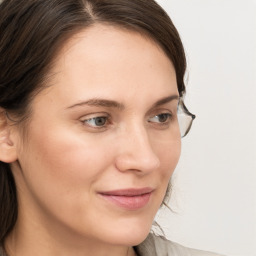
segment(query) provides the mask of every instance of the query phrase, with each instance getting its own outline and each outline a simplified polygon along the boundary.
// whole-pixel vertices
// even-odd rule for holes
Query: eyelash
[[[165,120],[161,122],[161,121],[155,123],[162,125],[166,125],[170,123],[169,122],[172,120],[172,116],[173,117],[171,113],[162,113],[157,115],[156,115],[150,118],[150,119],[158,117],[160,119],[162,117],[166,118],[165,119]],[[149,122],[151,122],[150,120]]]
[[[94,129],[105,129],[107,125],[111,124],[111,119],[109,115],[97,115],[99,116],[94,116],[87,119],[82,120],[82,123],[85,125],[90,127]],[[105,121],[102,126],[93,125],[89,124],[90,121],[95,120],[97,119],[105,119]]]
[[[93,129],[106,129],[108,125],[112,125],[111,118],[109,115],[97,115],[99,116],[94,116],[87,119],[81,120],[82,124],[89,127]],[[148,123],[151,123],[161,127],[168,126],[172,120],[173,118],[173,114],[164,112],[159,114],[151,116],[148,120]],[[104,119],[102,123],[102,125],[96,126],[98,125],[93,125],[89,124],[89,122],[94,121],[94,124],[96,120],[97,122],[97,118],[99,122],[101,120],[99,119]],[[150,121],[150,119],[159,118],[159,119],[163,117],[165,119],[163,122],[159,121],[159,122]]]

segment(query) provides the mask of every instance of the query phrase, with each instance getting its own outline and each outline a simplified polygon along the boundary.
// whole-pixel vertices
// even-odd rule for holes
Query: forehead
[[[114,97],[119,97],[122,102],[121,94],[126,98],[133,97],[137,94],[150,95],[158,93],[159,97],[178,92],[175,71],[171,62],[160,47],[151,39],[137,32],[131,31],[108,25],[103,25],[97,24],[86,29],[76,34],[69,39],[58,54],[51,71],[51,82],[55,91],[60,95],[66,93],[70,98],[73,96],[77,98],[84,96],[89,97],[105,97],[110,95]]]
[[[173,72],[173,66],[170,60],[156,41],[152,39],[148,36],[139,32],[112,25],[95,24],[74,35],[65,43],[58,55],[55,63],[59,65],[65,61],[67,64],[70,58],[82,59],[85,56],[84,60],[91,65],[96,62],[100,63],[105,61],[113,61],[117,60],[122,61],[129,61],[129,56],[134,59],[134,66],[137,64],[135,60],[142,56],[144,57],[142,61],[149,61],[149,57],[153,56],[160,61],[165,62]]]

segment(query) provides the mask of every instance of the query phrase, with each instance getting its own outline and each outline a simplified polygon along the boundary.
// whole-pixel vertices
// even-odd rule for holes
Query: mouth
[[[99,195],[109,202],[119,207],[129,210],[138,210],[146,206],[148,203],[150,199],[153,192],[153,188],[144,188],[136,189],[132,188],[130,189],[126,189],[109,191],[101,192],[100,191]]]

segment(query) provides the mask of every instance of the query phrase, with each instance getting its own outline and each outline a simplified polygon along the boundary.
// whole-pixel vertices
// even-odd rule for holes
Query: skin
[[[73,36],[63,47],[53,65],[49,82],[51,86],[37,94],[31,104],[32,113],[29,124],[26,128],[27,136],[24,140],[21,131],[13,127],[6,135],[5,143],[12,148],[9,159],[17,186],[19,205],[19,214],[16,226],[6,241],[6,248],[10,255],[28,256],[37,255],[77,255],[92,255],[97,256],[110,255],[115,256],[136,255],[131,247],[142,242],[149,233],[153,220],[164,198],[169,181],[180,156],[180,137],[176,114],[178,99],[168,99],[178,97],[175,72],[172,63],[156,43],[141,34],[106,25],[97,24]],[[151,187],[153,191],[148,202],[144,207],[134,210],[124,209],[102,198],[99,192],[121,189]],[[102,98],[114,102],[102,104]],[[95,126],[95,121],[103,123],[100,127]],[[7,158],[7,153],[0,156]],[[159,103],[164,98],[166,102]],[[94,117],[104,117],[95,120]]]

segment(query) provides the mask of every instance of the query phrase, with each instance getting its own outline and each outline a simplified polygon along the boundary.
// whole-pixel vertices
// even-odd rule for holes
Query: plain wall
[[[158,0],[168,13],[179,31],[185,47],[188,59],[188,90],[185,101],[189,109],[197,116],[190,133],[183,141],[183,147],[181,159],[173,177],[173,186],[172,197],[169,205],[176,213],[164,210],[159,213],[157,220],[163,228],[168,238],[187,246],[218,252],[230,256],[256,256],[256,137],[255,133],[256,129],[256,0]]]

